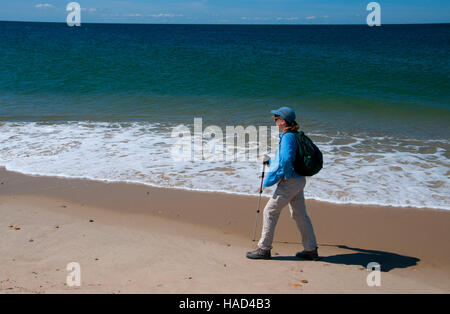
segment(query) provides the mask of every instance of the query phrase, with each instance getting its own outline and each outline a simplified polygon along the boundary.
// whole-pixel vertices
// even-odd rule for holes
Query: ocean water
[[[202,118],[203,129],[214,124],[225,131],[227,126],[272,126],[269,110],[286,105],[295,109],[302,129],[310,136],[324,153],[324,169],[306,182],[305,197],[337,203],[373,204],[450,209],[450,142],[449,133],[450,111],[450,24],[369,26],[180,25],[83,24],[78,28],[59,23],[0,22],[0,164],[10,170],[33,174],[143,183],[155,186],[245,194],[258,194],[261,166],[253,160],[211,160],[177,161],[172,158],[172,150],[178,139],[172,136],[173,129],[181,123],[193,131],[194,118]],[[276,148],[276,134],[269,136],[269,152]],[[212,142],[206,137],[204,144]],[[252,143],[242,148],[248,150]]]

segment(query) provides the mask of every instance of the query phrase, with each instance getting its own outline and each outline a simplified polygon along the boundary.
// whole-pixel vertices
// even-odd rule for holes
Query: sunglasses
[[[281,120],[283,119],[279,116],[274,116],[274,120],[276,121]]]

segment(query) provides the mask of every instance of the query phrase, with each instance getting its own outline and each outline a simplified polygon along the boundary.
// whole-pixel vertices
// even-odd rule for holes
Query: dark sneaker
[[[266,250],[259,248],[255,250],[250,252],[247,252],[246,257],[250,259],[267,259],[265,260],[271,259],[271,252],[270,250]]]
[[[297,259],[298,258],[309,260],[313,260],[315,261],[319,259],[318,253],[318,249],[316,248],[315,250],[307,251],[298,252],[296,255]]]

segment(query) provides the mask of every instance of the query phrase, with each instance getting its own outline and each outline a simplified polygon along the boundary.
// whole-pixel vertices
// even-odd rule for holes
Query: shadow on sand
[[[369,263],[374,262],[380,264],[382,272],[388,272],[393,269],[400,268],[405,268],[417,265],[420,259],[389,252],[362,249],[349,247],[344,245],[321,245],[321,247],[326,246],[331,246],[343,249],[356,251],[354,253],[350,253],[327,256],[320,256],[319,262],[325,262],[334,264],[353,265],[360,266],[366,268]],[[302,259],[297,258],[294,256],[273,256],[272,260],[291,261],[302,261]]]

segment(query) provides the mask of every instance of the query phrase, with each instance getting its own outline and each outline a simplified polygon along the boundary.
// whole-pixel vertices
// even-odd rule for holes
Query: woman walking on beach
[[[290,107],[283,107],[279,109],[271,111],[276,124],[281,132],[278,150],[275,155],[274,160],[269,161],[270,167],[263,186],[268,187],[278,183],[277,187],[272,196],[266,205],[263,212],[263,221],[262,234],[256,250],[247,253],[247,258],[254,259],[270,259],[275,228],[282,209],[287,205],[289,205],[291,216],[296,222],[298,228],[302,236],[302,240],[304,251],[297,253],[297,257],[310,260],[318,260],[318,250],[315,235],[311,221],[306,212],[305,200],[303,190],[306,183],[305,177],[295,172],[294,167],[295,158],[298,150],[298,146],[295,134],[298,131],[299,127],[295,120],[296,118],[295,112]]]

